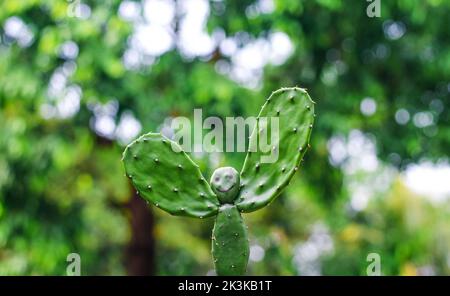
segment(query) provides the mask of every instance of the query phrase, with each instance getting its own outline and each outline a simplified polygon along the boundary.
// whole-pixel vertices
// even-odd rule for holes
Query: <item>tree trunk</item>
[[[131,239],[126,250],[126,260],[125,265],[127,270],[127,274],[131,276],[145,276],[154,275],[155,269],[154,250],[155,252],[155,243],[153,235],[154,220],[152,211],[143,199],[133,190],[133,194],[129,203],[128,208],[130,212]]]

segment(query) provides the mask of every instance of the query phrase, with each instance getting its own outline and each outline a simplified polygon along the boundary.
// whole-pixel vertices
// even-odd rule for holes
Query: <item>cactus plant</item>
[[[272,147],[278,151],[278,160],[274,163],[260,162],[264,152],[254,150],[248,151],[240,174],[232,167],[223,167],[215,170],[209,184],[202,175],[198,167],[182,149],[178,144],[157,133],[149,133],[142,136],[126,147],[123,156],[126,174],[131,180],[139,195],[159,208],[173,215],[201,218],[216,216],[215,224],[212,233],[212,254],[217,275],[245,275],[249,254],[249,248],[247,232],[241,214],[257,210],[267,205],[277,197],[288,184],[297,170],[304,155],[309,147],[309,141],[314,119],[314,103],[304,89],[293,86],[293,88],[282,88],[272,93],[263,106],[258,117],[279,117],[279,131],[278,144]],[[263,126],[258,119],[249,139],[249,146],[257,142],[262,128],[270,129],[270,126]]]

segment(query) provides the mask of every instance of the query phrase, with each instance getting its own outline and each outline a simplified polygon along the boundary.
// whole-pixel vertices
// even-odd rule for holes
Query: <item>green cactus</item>
[[[157,133],[145,134],[130,144],[122,154],[126,172],[141,197],[173,215],[186,216],[200,218],[217,216],[212,234],[212,252],[215,268],[218,275],[245,275],[249,254],[248,236],[241,214],[257,210],[265,206],[275,199],[289,183],[298,168],[303,157],[309,147],[309,141],[314,119],[314,103],[304,89],[294,87],[292,88],[282,88],[272,93],[263,106],[257,118],[279,117],[279,131],[278,144],[272,147],[278,154],[278,160],[273,163],[260,162],[265,154],[257,149],[249,149],[240,175],[233,167],[223,167],[215,170],[208,185],[198,167],[181,148],[178,144]],[[266,128],[270,131],[271,127],[258,120],[248,141],[250,146],[258,143],[261,131]]]

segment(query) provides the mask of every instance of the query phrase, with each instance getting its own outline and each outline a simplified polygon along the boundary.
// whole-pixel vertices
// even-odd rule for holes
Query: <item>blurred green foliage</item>
[[[247,88],[217,70],[219,65],[232,63],[233,57],[228,56],[218,47],[204,57],[187,57],[175,48],[155,58],[151,65],[129,70],[124,64],[123,56],[129,45],[134,25],[117,14],[122,1],[82,1],[91,7],[89,17],[68,17],[70,1],[56,0],[0,1],[0,275],[65,274],[67,253],[78,252],[82,259],[82,274],[126,274],[123,251],[130,239],[129,212],[121,206],[130,199],[131,191],[120,161],[124,142],[94,133],[95,107],[113,100],[117,101],[117,112],[113,118],[116,125],[130,110],[142,126],[142,131],[157,131],[168,116],[192,116],[193,108],[202,108],[205,116],[254,116],[258,108],[271,91],[280,87],[298,85],[307,89],[316,102],[317,119],[312,139],[312,150],[307,154],[304,165],[291,186],[274,204],[257,213],[244,216],[252,232],[251,243],[254,255],[249,267],[249,274],[295,275],[300,274],[366,274],[366,255],[372,252],[380,253],[383,274],[450,274],[450,210],[448,201],[436,205],[414,194],[402,182],[398,172],[410,164],[424,159],[435,160],[447,157],[450,145],[449,105],[450,91],[450,39],[449,28],[450,2],[441,0],[411,1],[381,1],[381,18],[367,18],[365,1],[323,0],[319,1],[275,0],[272,11],[252,13],[259,1],[211,1],[207,27],[210,33],[220,31],[228,37],[237,37],[240,47],[278,31],[287,33],[295,49],[282,65],[266,64],[261,87]],[[157,249],[156,274],[205,274],[212,269],[209,246],[212,221],[185,220],[154,210],[157,226],[147,234],[155,237]],[[327,143],[334,136],[348,137],[353,130],[359,130],[375,140],[380,167],[376,172],[347,174],[342,166],[331,164]],[[366,185],[374,195],[365,209],[356,212],[349,207],[353,183],[381,176],[387,174],[386,189],[378,190],[376,183]],[[62,77],[54,74],[65,73],[65,88],[81,96],[73,114],[64,113],[49,91],[51,84]],[[228,153],[223,155],[204,155],[198,159],[206,177],[221,163],[232,163],[239,168],[245,155]],[[411,122],[400,124],[396,120],[400,109],[412,115],[422,111],[432,116],[433,124],[419,127]],[[27,27],[32,39],[8,36],[5,27],[10,18],[19,18]],[[61,56],[61,46],[68,41],[76,42],[78,53],[73,60]],[[367,116],[360,111],[363,98],[371,98],[376,104],[376,113]],[[179,38],[179,27],[175,26],[175,39]]]

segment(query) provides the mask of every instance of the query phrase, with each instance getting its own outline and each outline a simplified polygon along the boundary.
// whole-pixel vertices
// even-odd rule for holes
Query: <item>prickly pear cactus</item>
[[[214,260],[215,270],[218,275],[244,275],[245,273],[249,256],[249,248],[247,231],[242,218],[236,206],[232,204],[225,204],[220,207],[213,230],[212,239],[212,253]]]
[[[295,88],[282,88],[272,93],[263,106],[258,117],[279,117],[279,134],[277,144],[272,147],[278,156],[276,162],[268,163],[260,161],[265,154],[257,150],[249,149],[240,175],[233,167],[223,167],[215,170],[208,184],[197,166],[182,149],[179,145],[159,134],[153,133],[145,134],[130,144],[122,154],[126,172],[140,196],[170,214],[200,218],[217,216],[212,234],[212,252],[215,268],[218,275],[245,275],[249,254],[248,235],[241,214],[258,210],[273,201],[289,183],[299,166],[306,151],[309,147],[309,141],[314,119],[314,103],[304,89]],[[250,146],[258,143],[261,132],[266,128],[270,134],[271,126],[258,121],[249,139]]]
[[[126,174],[131,180],[139,195],[149,202],[173,215],[188,216],[199,218],[215,215],[218,211],[219,203],[216,196],[205,179],[202,175],[198,167],[181,149],[177,144],[159,134],[150,133],[142,136],[128,146],[123,153],[123,159],[125,166]],[[173,151],[173,147],[177,147],[180,152],[176,153]]]
[[[288,184],[299,167],[304,155],[309,147],[309,141],[314,119],[314,103],[304,89],[298,88],[283,88],[276,91],[267,99],[260,112],[257,118],[264,117],[279,117],[279,143],[271,148],[278,153],[278,160],[274,163],[263,163],[260,158],[264,156],[260,151],[254,152],[248,152],[241,173],[241,189],[237,203],[238,209],[243,212],[251,212],[260,209],[275,199]],[[261,126],[259,120],[250,137],[249,143],[256,143],[262,128],[271,128]]]

